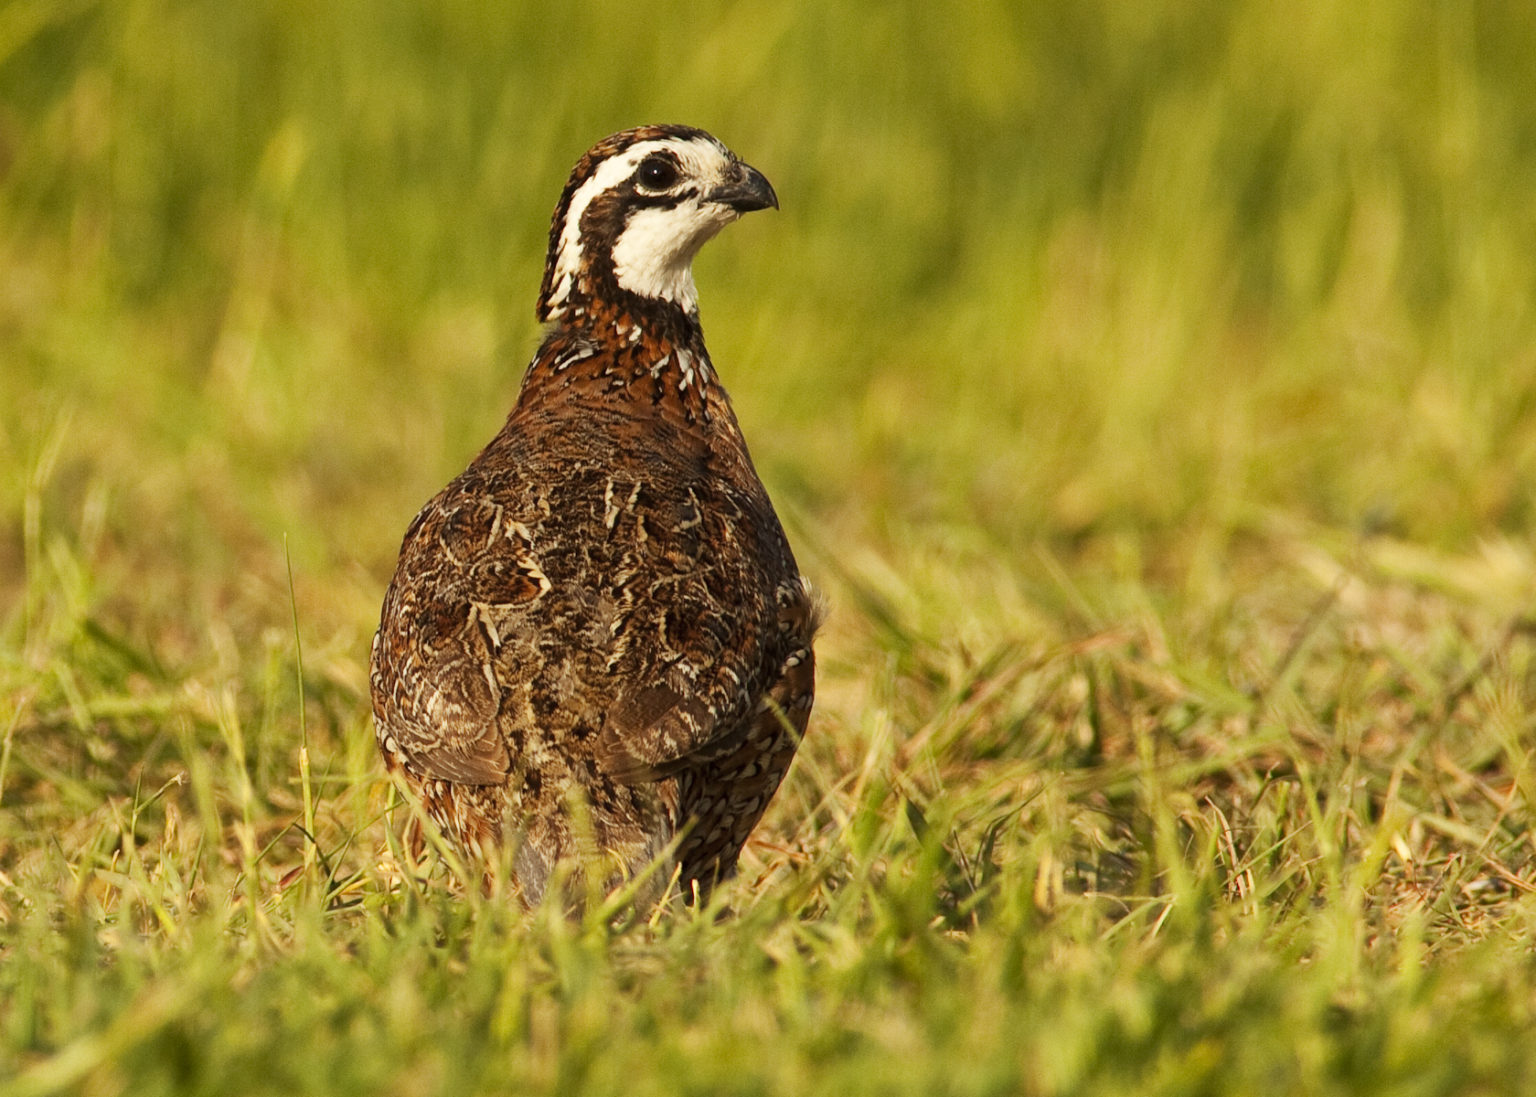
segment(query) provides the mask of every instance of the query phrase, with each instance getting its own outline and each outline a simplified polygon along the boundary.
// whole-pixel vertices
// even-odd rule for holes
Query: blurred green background
[[[1536,553],[1536,9],[1530,0],[1259,0],[487,4],[269,0],[0,0],[0,1089],[16,1093],[351,1092],[698,1092],[1490,1093],[1531,1071]],[[703,125],[773,179],[784,209],[746,219],[704,250],[696,269],[709,345],[804,568],[830,596],[811,734],[747,854],[731,917],[574,929],[403,876],[393,858],[366,697],[368,642],[407,521],[499,428],[539,334],[533,315],[551,209],[573,161],[603,134],[649,120]]]
[[[966,546],[1001,560],[1046,542],[1066,554],[1128,538],[1153,556],[1195,533],[1210,550],[1283,516],[1462,547],[1488,534],[1529,535],[1536,456],[1536,9],[1521,1],[1439,4],[1354,0],[1286,8],[1260,2],[847,3],[525,5],[7,0],[0,23],[0,583],[20,590],[29,484],[39,548],[55,527],[85,533],[98,578],[126,616],[241,598],[240,575],[276,576],[285,533],[307,592],[362,629],[410,514],[496,430],[538,334],[532,318],[549,212],[571,163],[598,136],[646,120],[680,120],[709,128],[776,182],[785,208],[732,229],[698,263],[706,332],[775,496],[826,545]]]

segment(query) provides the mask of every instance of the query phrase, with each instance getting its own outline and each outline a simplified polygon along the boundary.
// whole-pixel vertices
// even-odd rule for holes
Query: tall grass
[[[0,7],[0,1091],[12,1093],[1485,1093],[1517,1091],[1536,1065],[1531,825],[1536,596],[1536,15],[1523,3],[892,4],[578,5],[561,11],[492,6],[16,0]],[[409,516],[497,428],[537,334],[532,315],[549,211],[570,164],[599,135],[649,119],[703,124],[774,179],[785,209],[737,225],[699,259],[710,344],[805,567],[832,598],[812,733],[732,885],[709,911],[564,921],[404,872],[391,844],[390,795],[374,761],[364,666],[383,586]]]

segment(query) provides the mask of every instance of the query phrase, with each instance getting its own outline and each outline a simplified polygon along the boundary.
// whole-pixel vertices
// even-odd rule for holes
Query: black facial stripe
[[[689,186],[677,191],[659,194],[650,194],[637,189],[629,205],[633,208],[664,209],[674,208],[691,198],[696,197],[699,193],[697,187]]]

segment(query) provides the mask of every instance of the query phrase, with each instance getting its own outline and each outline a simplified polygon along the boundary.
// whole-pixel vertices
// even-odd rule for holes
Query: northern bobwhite
[[[806,726],[813,698],[815,608],[704,345],[690,263],[703,244],[742,214],[779,205],[767,179],[702,130],[668,124],[627,130],[600,141],[577,162],[555,210],[536,315],[550,325],[505,424],[469,467],[425,506],[407,530],[372,650],[371,687],[377,738],[384,760],[450,841],[477,860],[508,847],[514,886],[528,904],[538,904],[562,860],[610,888],[672,853],[656,879],[677,873],[690,900],[733,873],[742,846],[780,784]]]

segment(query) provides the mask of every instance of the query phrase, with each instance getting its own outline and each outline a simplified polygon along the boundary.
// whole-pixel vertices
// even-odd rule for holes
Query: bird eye
[[[651,191],[662,191],[668,189],[678,181],[679,173],[677,165],[667,157],[656,155],[645,158],[639,166],[636,177],[640,186]]]

